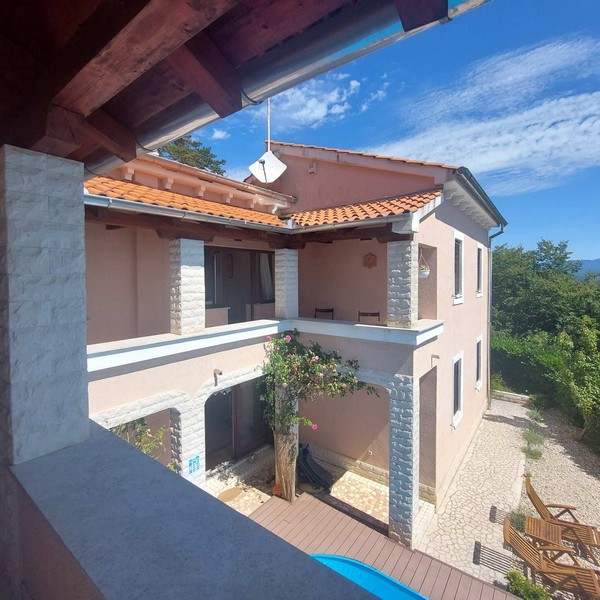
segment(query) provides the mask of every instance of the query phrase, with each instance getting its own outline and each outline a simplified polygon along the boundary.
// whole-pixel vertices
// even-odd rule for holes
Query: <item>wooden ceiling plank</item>
[[[137,144],[134,136],[116,120],[99,108],[86,119],[86,132],[89,137],[102,147],[110,151],[125,162],[129,162],[137,157]]]
[[[226,15],[210,26],[207,32],[218,46],[222,48],[225,55],[232,65],[236,68],[251,59],[261,55],[287,38],[304,30],[344,6],[353,4],[355,0],[243,0]],[[236,43],[229,43],[233,38]]]
[[[38,93],[51,96],[55,103],[86,116],[92,113],[132,82],[151,68],[233,6],[239,0],[206,0],[202,2],[187,0],[106,0],[97,8],[65,46],[59,57],[47,70],[41,81]]]
[[[241,87],[236,71],[220,50],[205,33],[200,33],[191,41],[175,50],[167,59],[168,64],[186,81],[187,85],[215,110],[222,119],[242,108]]]
[[[404,31],[408,32],[428,24],[442,20],[448,19],[448,0],[395,0],[395,4],[403,26]]]

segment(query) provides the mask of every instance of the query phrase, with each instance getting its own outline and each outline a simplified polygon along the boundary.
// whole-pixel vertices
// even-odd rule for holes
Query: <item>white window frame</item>
[[[476,297],[480,299],[483,295],[484,267],[483,268],[484,258],[484,246],[478,242],[477,246],[476,265],[477,272],[476,275]],[[479,263],[479,257],[481,254],[481,260]],[[477,284],[480,283],[480,288]]]
[[[483,371],[483,334],[476,338],[475,347],[475,373],[476,381],[475,386],[476,390],[480,391],[482,387]],[[479,357],[479,377],[477,379],[477,363]],[[479,356],[477,352],[478,344],[479,346]]]
[[[454,357],[452,361],[452,407],[453,411],[452,426],[455,429],[463,418],[464,388],[464,352],[462,351]],[[460,371],[459,394],[459,407],[457,411],[454,411],[454,401],[455,379],[455,364],[460,361]]]
[[[454,232],[452,253],[453,269],[453,305],[464,304],[464,233],[455,230]],[[456,279],[456,269],[455,250],[457,241],[460,241],[460,255],[459,259],[460,273],[459,284],[460,282],[460,290],[457,295],[455,287]]]

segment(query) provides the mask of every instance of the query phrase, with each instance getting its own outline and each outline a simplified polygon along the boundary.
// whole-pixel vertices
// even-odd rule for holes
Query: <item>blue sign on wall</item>
[[[188,464],[188,474],[192,474],[200,469],[200,459],[199,455],[196,455],[196,456],[189,459]]]

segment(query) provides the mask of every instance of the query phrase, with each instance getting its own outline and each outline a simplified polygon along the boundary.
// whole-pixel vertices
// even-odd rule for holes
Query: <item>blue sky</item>
[[[494,0],[446,25],[436,27],[353,62],[273,98],[272,137],[276,140],[366,151],[468,166],[510,223],[498,242],[532,248],[542,237],[556,242],[567,239],[574,259],[600,258],[600,7],[600,0]],[[266,104],[244,110],[198,132],[196,136],[227,162],[228,175],[240,179],[248,174],[247,167],[263,153],[266,134]]]

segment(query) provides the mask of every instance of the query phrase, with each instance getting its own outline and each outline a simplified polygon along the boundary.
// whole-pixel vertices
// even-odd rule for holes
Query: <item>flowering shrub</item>
[[[335,351],[326,351],[318,343],[312,342],[307,346],[300,342],[298,332],[294,331],[275,339],[267,338],[267,357],[264,366],[264,376],[261,393],[266,420],[275,433],[287,434],[294,425],[302,423],[315,430],[319,427],[307,418],[298,414],[298,403],[314,400],[318,396],[344,396],[367,386],[356,377],[358,362],[353,360],[342,361],[341,355]],[[369,393],[374,393],[374,388],[367,387]]]
[[[310,401],[321,395],[336,396],[344,396],[367,386],[357,378],[358,362],[351,360],[343,361],[339,352],[325,350],[315,342],[305,345],[299,341],[299,335],[296,330],[276,339],[267,338],[266,360],[263,366],[264,376],[261,386],[261,399],[263,403],[265,417],[274,434],[275,450],[275,486],[285,500],[292,501],[295,495],[295,466],[298,449],[298,439],[296,427],[300,422],[317,431],[318,425],[298,413],[299,403]],[[376,393],[373,388],[367,387],[368,393]]]
[[[157,459],[165,450],[164,438],[168,431],[173,434],[173,429],[164,426],[153,432],[148,426],[145,417],[110,428],[110,431],[136,447],[145,454],[153,458]],[[171,470],[178,471],[179,467],[178,461],[172,459],[168,466]]]

